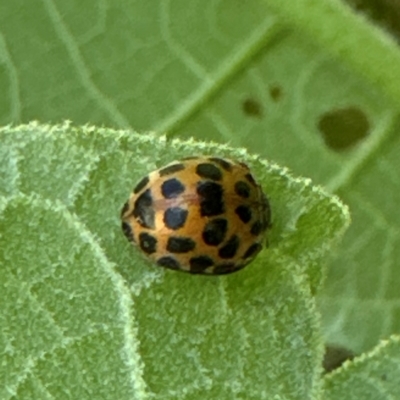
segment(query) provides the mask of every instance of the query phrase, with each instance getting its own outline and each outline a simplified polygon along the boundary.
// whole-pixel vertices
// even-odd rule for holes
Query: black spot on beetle
[[[202,237],[204,241],[207,245],[214,246],[218,246],[224,241],[227,230],[228,224],[227,220],[223,218],[218,218],[210,221],[206,224],[204,229],[202,233]]]
[[[250,231],[252,235],[259,236],[262,231],[266,229],[266,227],[264,223],[258,220],[252,226]]]
[[[253,257],[262,249],[262,245],[258,243],[254,243],[248,248],[243,257],[245,259]]]
[[[240,220],[244,223],[248,223],[251,219],[252,218],[252,214],[250,208],[246,206],[242,205],[240,205],[235,209],[235,213],[239,216]]]
[[[224,263],[226,264],[221,264],[216,266],[213,271],[213,274],[218,275],[228,274],[233,272],[237,271],[243,267],[243,265],[232,263]]]
[[[188,215],[188,210],[180,208],[181,207],[172,207],[165,210],[163,219],[166,226],[167,227],[174,230],[178,229],[184,226],[185,223]]]
[[[167,268],[175,270],[177,270],[181,269],[181,267],[179,263],[176,259],[171,256],[166,256],[159,258],[157,261],[157,265]]]
[[[197,184],[197,192],[200,197],[200,210],[201,216],[214,216],[222,214],[225,211],[223,197],[223,189],[221,185],[214,182],[206,181],[202,181]]]
[[[234,257],[239,247],[239,238],[235,235],[233,235],[224,246],[220,248],[218,253],[220,257],[224,259],[228,259]]]
[[[148,233],[146,232],[141,232],[139,235],[139,245],[142,250],[147,254],[151,254],[155,252],[156,252],[157,243],[157,239]]]
[[[166,248],[168,252],[175,253],[186,253],[193,250],[195,248],[196,244],[192,239],[185,237],[175,237],[171,236],[173,237],[169,237]]]
[[[200,177],[213,180],[218,181],[222,179],[222,174],[219,168],[214,165],[215,164],[209,163],[199,163],[196,168],[196,172]]]
[[[236,182],[234,187],[235,189],[236,194],[243,198],[248,198],[250,195],[250,187],[247,183],[242,181],[237,181],[239,182]]]
[[[171,179],[164,181],[161,186],[161,191],[163,196],[167,199],[175,198],[185,190],[185,186],[177,179],[175,178],[171,178]]]
[[[140,195],[134,204],[133,215],[137,220],[141,226],[147,228],[154,229],[155,225],[154,219],[155,217],[151,192],[150,189],[148,189]]]
[[[129,208],[129,203],[127,202],[126,201],[121,210],[121,211],[120,215],[122,219],[123,216]]]
[[[248,181],[253,185],[255,186],[257,185],[256,182],[253,177],[250,173],[247,173],[245,176]]]
[[[213,162],[217,163],[220,166],[227,171],[230,171],[232,166],[231,163],[224,159],[216,157],[209,157],[208,159]]]
[[[147,176],[145,176],[135,187],[133,190],[134,193],[136,194],[142,190],[149,182],[149,177]]]
[[[132,228],[132,226],[128,223],[124,221],[123,223],[122,221],[121,227],[124,234],[127,238],[129,241],[134,242],[134,236]]]
[[[213,260],[210,257],[206,256],[197,256],[199,257],[194,257],[189,260],[190,266],[190,272],[193,273],[204,273],[204,270],[214,264]]]
[[[181,163],[177,164],[173,164],[165,167],[159,170],[159,176],[161,177],[175,173],[184,169],[186,167],[182,164]]]

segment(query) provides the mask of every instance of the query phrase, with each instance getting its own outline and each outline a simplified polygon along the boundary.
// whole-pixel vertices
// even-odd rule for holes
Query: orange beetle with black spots
[[[197,274],[221,275],[237,271],[249,264],[262,249],[267,230],[270,226],[271,216],[269,201],[245,164],[217,157],[190,157],[170,164],[151,173],[139,181],[121,212],[122,229],[126,237],[157,265],[171,269]]]

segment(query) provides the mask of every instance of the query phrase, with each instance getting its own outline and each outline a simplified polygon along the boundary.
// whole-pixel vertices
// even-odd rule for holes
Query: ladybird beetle
[[[159,266],[191,273],[217,275],[230,273],[239,270],[248,264],[261,250],[266,231],[270,224],[271,214],[268,200],[261,188],[255,181],[246,164],[216,157],[190,157],[169,164],[162,168],[152,172],[139,181],[121,211],[122,229],[126,237]]]

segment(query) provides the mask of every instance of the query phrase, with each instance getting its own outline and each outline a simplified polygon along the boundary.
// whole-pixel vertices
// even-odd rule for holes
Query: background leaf
[[[155,135],[138,135],[128,131],[72,127],[69,123],[53,127],[32,124],[0,131],[0,140],[7,152],[11,172],[3,176],[4,192],[1,198],[0,230],[1,246],[0,256],[2,291],[0,348],[6,349],[0,371],[3,380],[0,398],[59,398],[65,396],[76,398],[144,398],[152,396],[169,399],[216,398],[268,399],[274,396],[291,399],[317,398],[321,387],[321,361],[323,348],[313,293],[319,290],[325,257],[348,224],[348,210],[335,197],[331,197],[305,179],[293,178],[288,171],[249,154],[245,150],[197,142],[155,140]],[[158,268],[143,259],[124,238],[120,229],[119,212],[135,183],[152,167],[164,165],[165,159],[181,158],[190,154],[217,154],[242,160],[249,164],[270,198],[274,213],[274,226],[269,237],[269,247],[247,268],[235,274],[220,277],[194,276]],[[140,168],[139,163],[149,155],[148,166]]]

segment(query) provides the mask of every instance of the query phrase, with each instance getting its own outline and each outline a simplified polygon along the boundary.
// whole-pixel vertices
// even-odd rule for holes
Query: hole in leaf
[[[323,115],[320,120],[318,126],[328,147],[336,151],[341,151],[352,147],[363,139],[368,136],[370,127],[370,125],[366,115],[363,111],[356,107],[349,107],[347,108],[334,110]]]
[[[326,345],[325,352],[323,362],[323,367],[325,372],[327,373],[341,366],[344,361],[354,359],[354,353],[346,348],[340,346],[330,345]]]
[[[242,105],[242,109],[245,114],[251,117],[261,118],[263,113],[262,104],[261,106],[260,102],[252,98],[248,98],[243,101]]]

